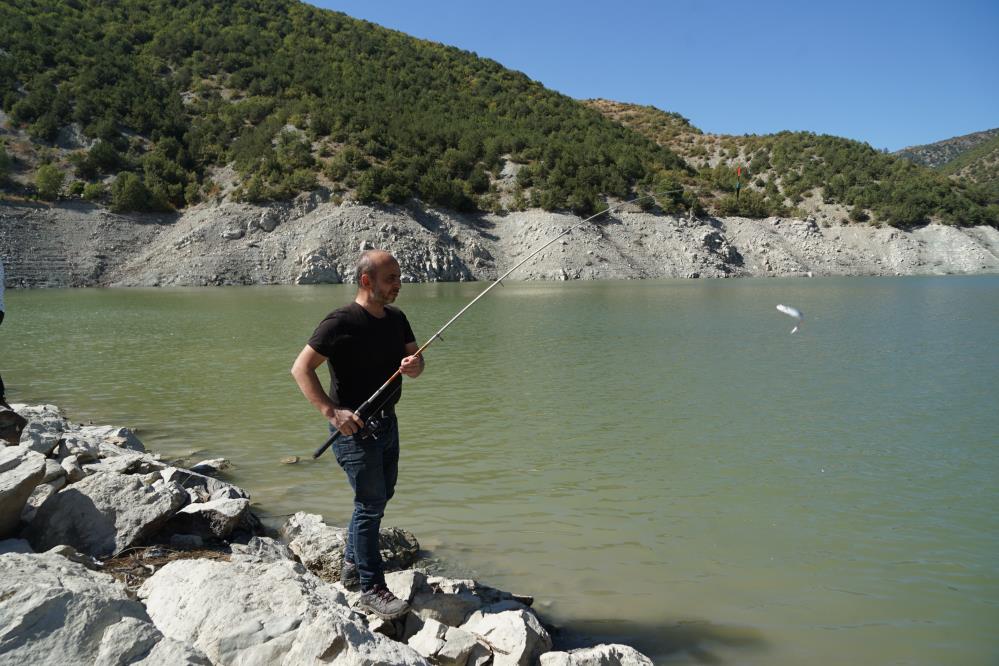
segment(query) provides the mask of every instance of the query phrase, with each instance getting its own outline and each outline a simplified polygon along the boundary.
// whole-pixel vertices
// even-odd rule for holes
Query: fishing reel
[[[376,433],[382,429],[382,421],[380,417],[376,415],[371,417],[365,421],[365,426],[355,433],[355,436],[362,440],[370,438],[374,439],[378,439],[378,435]]]

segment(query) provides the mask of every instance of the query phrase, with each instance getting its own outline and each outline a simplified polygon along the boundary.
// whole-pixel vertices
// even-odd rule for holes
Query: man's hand
[[[413,355],[403,358],[400,367],[400,371],[409,378],[416,378],[421,374],[424,368],[424,362],[421,355]]]
[[[333,426],[338,429],[340,433],[346,436],[352,435],[364,427],[364,421],[349,409],[332,408],[327,416],[328,419]]]

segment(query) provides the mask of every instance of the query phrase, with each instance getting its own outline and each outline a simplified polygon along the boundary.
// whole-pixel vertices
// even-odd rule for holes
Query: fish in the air
[[[803,315],[800,310],[791,306],[780,304],[776,305],[777,310],[794,318],[799,322],[791,331],[791,335],[798,331],[799,327],[803,321]]]

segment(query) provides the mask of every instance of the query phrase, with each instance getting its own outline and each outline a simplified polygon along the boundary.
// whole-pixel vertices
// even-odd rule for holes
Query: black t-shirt
[[[397,308],[386,305],[383,319],[374,316],[355,302],[331,312],[319,325],[307,343],[318,353],[327,357],[331,378],[329,396],[338,406],[355,410],[377,391],[398,368],[406,355],[405,346],[416,340],[406,316]],[[392,395],[381,407],[389,407],[397,403],[401,395],[401,377],[375,402],[375,407],[387,395]]]

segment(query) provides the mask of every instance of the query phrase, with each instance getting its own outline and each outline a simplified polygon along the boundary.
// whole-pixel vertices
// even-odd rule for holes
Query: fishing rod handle
[[[320,447],[316,449],[312,456],[313,459],[318,459],[336,440],[341,434],[339,430],[338,430],[333,433],[330,436]]]

